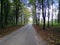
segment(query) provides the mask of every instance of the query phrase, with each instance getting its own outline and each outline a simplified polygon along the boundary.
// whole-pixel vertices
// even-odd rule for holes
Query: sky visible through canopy
[[[53,2],[53,16],[54,14],[53,19],[57,19],[58,11],[58,0],[53,0],[54,4]],[[32,13],[32,6],[29,5],[29,0],[21,0],[21,2],[25,4],[26,8],[28,8],[31,13]],[[39,11],[37,7],[36,9],[36,12],[39,13],[40,13],[40,20],[42,20],[42,9],[40,10]],[[50,10],[49,8],[50,14],[50,22],[52,18],[52,5],[50,5]],[[46,8],[46,21],[48,21],[48,10],[47,12],[48,8]],[[28,19],[32,21],[32,17],[31,17]],[[11,2],[13,1],[11,0],[10,0]]]
[[[50,10],[49,8],[50,13],[50,17],[49,21],[53,20],[52,19],[52,11],[54,16],[53,17],[54,20],[57,19],[58,11],[58,0],[52,0],[54,1],[53,6],[53,7],[52,9],[52,5],[50,5]],[[36,10],[37,11],[35,12],[40,13],[40,20],[41,22],[43,20],[42,15],[42,8],[40,11],[37,7]],[[46,21],[48,21],[48,8],[46,8]],[[32,12],[30,8],[32,7],[28,7],[31,12]],[[31,20],[32,20],[31,16],[30,19]],[[29,1],[27,0],[27,1],[25,3]],[[38,17],[39,19],[39,16],[37,16]],[[53,9],[53,11],[51,10]]]

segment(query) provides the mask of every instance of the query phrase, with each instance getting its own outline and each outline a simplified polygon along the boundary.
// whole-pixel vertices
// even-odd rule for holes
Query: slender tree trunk
[[[35,7],[34,4],[32,10],[33,20],[33,24],[36,24],[36,22],[35,19],[36,21],[35,17],[35,13],[34,9],[35,11]]]
[[[19,14],[19,10],[20,4],[20,0],[14,0],[14,5],[16,9],[15,10],[16,22],[16,24],[18,24],[18,20],[19,16],[18,18]]]
[[[52,1],[52,27],[53,25],[53,0]]]
[[[48,28],[49,26],[49,20],[50,16],[49,7],[50,9],[49,4],[49,0],[47,0],[48,6]]]
[[[22,23],[22,13],[21,15],[21,25]]]
[[[59,8],[58,19],[58,23],[60,23],[60,0],[59,1]]]
[[[33,0],[33,15],[34,13],[33,18],[33,23],[36,24],[37,24],[37,20],[36,9],[36,0]]]
[[[38,26],[40,23],[40,13],[38,13],[38,17],[37,22],[38,20]]]
[[[4,27],[7,27],[8,21],[7,22],[8,18],[8,0],[4,0],[4,5],[3,3],[4,7],[4,13],[3,18],[4,16],[3,20],[4,18]]]
[[[21,25],[22,23],[22,6],[20,7],[21,9]]]
[[[16,24],[18,24],[18,5],[16,3]]]
[[[57,18],[56,13],[56,7],[54,11],[55,13],[54,12],[55,18],[56,16]],[[56,25],[56,17],[54,20],[54,22]]]
[[[5,25],[7,25],[7,1],[5,0],[4,5],[4,9],[5,21]]]
[[[35,4],[35,13],[34,11],[35,15],[35,21],[37,25],[37,20],[36,9],[36,2]]]
[[[9,11],[10,7],[9,2],[10,1],[6,0],[4,4],[4,9],[5,21],[5,25],[9,24],[8,23],[8,19]]]
[[[4,7],[3,1],[5,0],[1,0],[1,20],[0,23],[2,29],[3,27],[3,5]]]
[[[22,8],[22,3],[20,1],[20,10],[21,22],[21,26],[22,24],[22,11],[23,13]]]
[[[43,28],[45,31],[45,20],[44,9],[44,0],[42,0],[42,10],[43,22]]]

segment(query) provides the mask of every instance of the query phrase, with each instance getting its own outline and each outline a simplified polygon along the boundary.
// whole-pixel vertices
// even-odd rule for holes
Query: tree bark
[[[9,7],[9,2],[10,1],[6,0],[4,4],[4,9],[5,21],[5,25],[9,24],[8,23],[8,19],[9,11],[10,5]]]
[[[44,0],[42,0],[42,10],[43,22],[43,28],[45,31],[45,20],[44,9]]]
[[[60,0],[59,1],[59,8],[58,19],[58,23],[60,23]]]
[[[3,1],[5,0],[1,0],[1,18],[0,23],[2,29],[3,27],[3,5],[4,7]]]
[[[52,1],[52,27],[53,25],[53,0]]]
[[[48,28],[49,26],[49,20],[50,16],[49,9],[50,8],[49,5],[49,0],[47,0],[48,6]]]

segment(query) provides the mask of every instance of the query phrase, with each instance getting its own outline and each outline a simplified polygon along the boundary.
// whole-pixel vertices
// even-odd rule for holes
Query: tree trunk
[[[35,14],[35,8],[34,4],[32,10],[33,20],[33,24],[36,24],[36,22],[35,19],[36,21]]]
[[[3,1],[5,0],[1,0],[1,18],[0,23],[2,29],[3,27],[3,5],[4,7]]]
[[[49,5],[49,0],[47,0],[48,6],[48,28],[49,26],[49,20],[50,16],[49,9],[50,8]]]
[[[33,24],[37,24],[37,20],[36,11],[36,0],[33,0],[33,13],[32,11],[33,15]]]
[[[53,0],[52,1],[52,27],[53,25]]]
[[[58,23],[60,23],[60,0],[59,1],[59,8],[58,19]]]
[[[20,4],[20,0],[14,0],[15,12],[16,20],[16,24],[18,24],[18,20],[19,16],[18,18],[19,14],[19,10]]]
[[[43,28],[45,31],[45,20],[44,9],[44,0],[42,0],[42,10],[43,22]]]
[[[16,24],[18,24],[18,8],[19,8],[17,4],[16,5]]]
[[[8,23],[8,19],[9,11],[10,5],[9,7],[9,2],[10,1],[6,0],[4,4],[4,9],[5,21],[5,25],[9,24]]]

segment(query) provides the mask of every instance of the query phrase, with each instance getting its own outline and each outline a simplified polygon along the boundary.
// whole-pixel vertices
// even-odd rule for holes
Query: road
[[[25,26],[10,34],[2,38],[0,38],[0,45],[46,45],[46,41],[45,43],[44,41],[40,36],[40,40],[39,40],[36,32],[32,25],[25,25]]]

